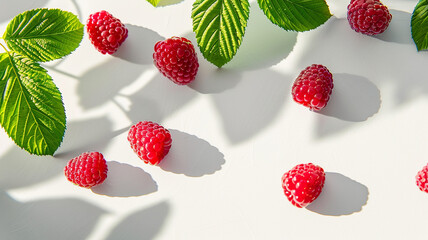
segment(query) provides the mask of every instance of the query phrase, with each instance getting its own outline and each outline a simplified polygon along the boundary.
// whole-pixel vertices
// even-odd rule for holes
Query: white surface
[[[328,0],[333,17],[318,29],[303,33],[286,32],[270,23],[253,0],[246,36],[237,56],[221,70],[206,61],[198,51],[201,67],[197,79],[189,86],[176,86],[160,75],[153,65],[151,56],[154,42],[174,35],[188,37],[195,44],[190,15],[193,1],[187,0],[161,8],[154,8],[143,0],[13,0],[0,0],[0,34],[12,17],[25,10],[38,7],[59,8],[73,12],[84,22],[91,13],[104,9],[121,19],[129,28],[129,38],[114,56],[103,56],[92,47],[86,34],[80,47],[66,59],[48,64],[49,72],[63,94],[68,122],[64,142],[54,157],[35,157],[16,147],[2,129],[0,135],[0,239],[260,239],[425,239],[428,195],[418,190],[414,181],[415,174],[428,162],[426,155],[428,130],[427,126],[428,84],[426,80],[427,52],[417,52],[410,35],[410,17],[417,0],[384,0],[394,16],[389,29],[377,38],[352,32],[345,18],[348,1]],[[301,70],[312,63],[325,64],[334,75],[335,87],[327,108],[318,114],[293,102],[290,94],[292,82]],[[328,174],[323,194],[305,210],[291,206],[283,194],[280,180],[283,173],[297,164],[311,162],[323,167]],[[144,164],[132,151],[126,139],[127,130],[132,124],[142,120],[156,121],[171,130],[173,139],[171,152],[158,167]],[[91,190],[81,189],[68,182],[62,173],[65,162],[85,151],[101,151],[108,161],[109,176],[105,183]]]

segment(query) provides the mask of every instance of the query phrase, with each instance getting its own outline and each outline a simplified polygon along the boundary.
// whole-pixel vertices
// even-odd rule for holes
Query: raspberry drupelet
[[[350,25],[353,30],[360,33],[368,35],[376,35],[384,32],[388,27],[392,17],[387,7],[378,0],[351,0],[350,4],[348,5],[347,18]]]
[[[191,41],[185,38],[181,37],[172,37],[163,41],[157,42],[154,47],[153,60],[155,65],[163,75],[169,79],[173,82],[179,85],[186,85],[193,81],[197,74],[199,66],[197,55]]]
[[[128,133],[128,140],[132,148],[139,158],[148,164],[155,165],[159,164],[162,159],[167,155],[171,147],[172,139],[169,131],[162,126],[156,123],[149,121],[141,121],[131,127]]]
[[[120,20],[114,17],[109,13],[104,10],[90,15],[87,22],[86,28],[91,42],[97,50],[103,54],[111,54],[115,53],[128,36],[128,29],[122,24]]]
[[[325,66],[318,64],[314,64],[309,66],[302,71],[296,79],[292,87],[292,96],[294,101],[307,107],[312,110],[320,110],[326,106],[330,98],[331,93],[334,86],[333,81],[333,77],[329,70]]]
[[[101,184],[107,177],[108,168],[106,162],[103,155],[98,152],[86,152],[70,160],[67,164],[64,169],[64,173],[67,179],[71,182],[81,187],[88,188]]]

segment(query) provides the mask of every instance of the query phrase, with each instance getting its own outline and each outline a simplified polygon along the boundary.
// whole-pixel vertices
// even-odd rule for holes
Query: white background
[[[287,32],[270,23],[259,8],[256,1],[251,1],[250,18],[242,45],[234,59],[220,70],[207,62],[198,51],[200,69],[196,80],[190,86],[177,86],[162,76],[152,64],[152,53],[155,42],[171,36],[186,36],[196,45],[191,18],[192,0],[185,0],[169,6],[154,8],[144,0],[0,0],[0,35],[14,15],[29,9],[41,7],[58,8],[74,12],[84,24],[90,14],[105,9],[120,19],[129,28],[129,37],[116,54],[105,56],[96,51],[85,34],[80,47],[70,57],[44,65],[62,93],[67,115],[67,129],[63,143],[52,158],[32,156],[17,147],[1,129],[0,138],[0,239],[306,239],[426,239],[428,196],[416,187],[415,175],[427,162],[428,112],[427,52],[417,52],[410,33],[410,19],[417,0],[384,0],[394,17],[386,33],[373,37],[362,35],[351,30],[346,19],[347,0],[327,0],[333,17],[316,30],[302,33]],[[310,111],[292,101],[291,84],[303,68],[314,63],[324,64],[333,73],[335,85],[329,105],[319,113]],[[147,166],[133,153],[126,139],[128,127],[141,120],[152,120],[170,129],[173,139],[171,151],[159,166]],[[326,185],[320,197],[307,208],[299,209],[289,203],[282,192],[281,175],[298,163],[318,163],[326,172]],[[62,170],[68,160],[86,151],[101,151],[108,161],[109,175],[105,183],[90,190],[77,187],[66,180]]]

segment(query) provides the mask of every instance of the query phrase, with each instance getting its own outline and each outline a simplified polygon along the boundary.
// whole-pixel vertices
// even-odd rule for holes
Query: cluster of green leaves
[[[416,6],[413,12],[411,20],[411,29],[412,37],[415,43],[418,50],[418,51],[423,50],[427,50],[428,48],[428,0],[420,0]]]
[[[242,42],[249,16],[249,0],[196,0],[193,5],[192,13],[193,27],[193,31],[195,32],[198,45],[204,57],[210,62],[219,67],[229,62],[235,55]],[[288,31],[307,31],[318,27],[328,20],[331,16],[328,6],[324,0],[258,0],[259,6],[264,13],[271,22]],[[162,1],[158,0],[146,0],[156,7]]]
[[[192,13],[193,27],[193,31],[195,32],[198,45],[204,57],[210,62],[219,67],[227,63],[233,58],[242,42],[249,16],[249,4],[248,0],[196,0],[193,5]],[[326,22],[331,16],[328,6],[324,0],[258,0],[258,5],[270,21],[274,24],[288,31],[306,31],[314,29]],[[416,46],[419,51],[428,49],[428,0],[419,0],[412,15],[411,23],[412,37]],[[156,7],[161,0],[146,0]]]
[[[193,31],[195,32],[198,45],[204,57],[219,68],[228,62],[235,56],[244,36],[249,16],[249,4],[248,0],[196,0],[193,5],[192,13],[193,27]],[[288,31],[307,31],[318,27],[328,20],[331,16],[328,6],[324,0],[258,0],[258,5],[271,22]]]
[[[30,153],[38,155],[52,155],[61,144],[66,128],[66,119],[64,106],[60,92],[47,72],[38,62],[46,62],[64,57],[74,51],[79,45],[83,37],[84,26],[74,14],[57,9],[34,9],[18,15],[9,23],[2,38],[6,43],[9,50],[2,46],[6,52],[0,54],[0,90],[2,94],[0,98],[0,124],[16,144]]]

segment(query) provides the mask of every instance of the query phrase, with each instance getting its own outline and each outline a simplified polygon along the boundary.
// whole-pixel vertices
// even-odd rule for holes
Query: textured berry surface
[[[387,7],[378,0],[352,0],[348,7],[347,18],[350,25],[352,29],[358,32],[368,35],[374,35],[379,34],[385,31],[389,25],[392,17]]]
[[[148,121],[143,121],[136,124],[131,127],[128,133],[128,140],[130,143],[131,147],[138,156],[145,162],[153,165],[157,165],[168,153],[171,147],[172,139],[169,131],[160,125],[156,123]]]
[[[324,170],[320,167],[311,163],[306,164],[300,164],[296,166],[289,171],[284,174],[282,178],[282,186],[285,194],[288,200],[294,205],[300,208],[305,207],[316,199],[320,194],[324,185],[325,179],[325,175]]]
[[[195,79],[199,66],[198,59],[194,48],[192,44],[188,39],[181,37],[174,37],[155,43],[153,57],[155,66],[157,67],[162,74],[175,83],[179,85],[187,85]]]
[[[97,50],[103,54],[112,54],[117,51],[120,45],[124,42],[128,35],[128,31],[124,24],[122,24],[120,20],[114,17],[109,13],[103,10],[90,15],[87,21],[87,25],[86,26],[90,41],[94,45]]]
[[[80,155],[70,160],[64,168],[64,172],[67,179],[71,182],[81,187],[88,188],[95,186],[100,184],[106,179],[108,170],[107,166],[106,161],[101,153],[97,152],[87,152]]]
[[[418,172],[416,176],[416,183],[420,190],[428,193],[428,165],[427,165],[423,167],[423,169]]]
[[[294,83],[292,87],[292,94],[294,101],[303,105],[313,110],[319,110],[325,107],[330,98],[332,92],[333,86],[333,79],[332,75],[326,67],[322,65],[317,64],[313,64],[302,71],[297,78]]]

